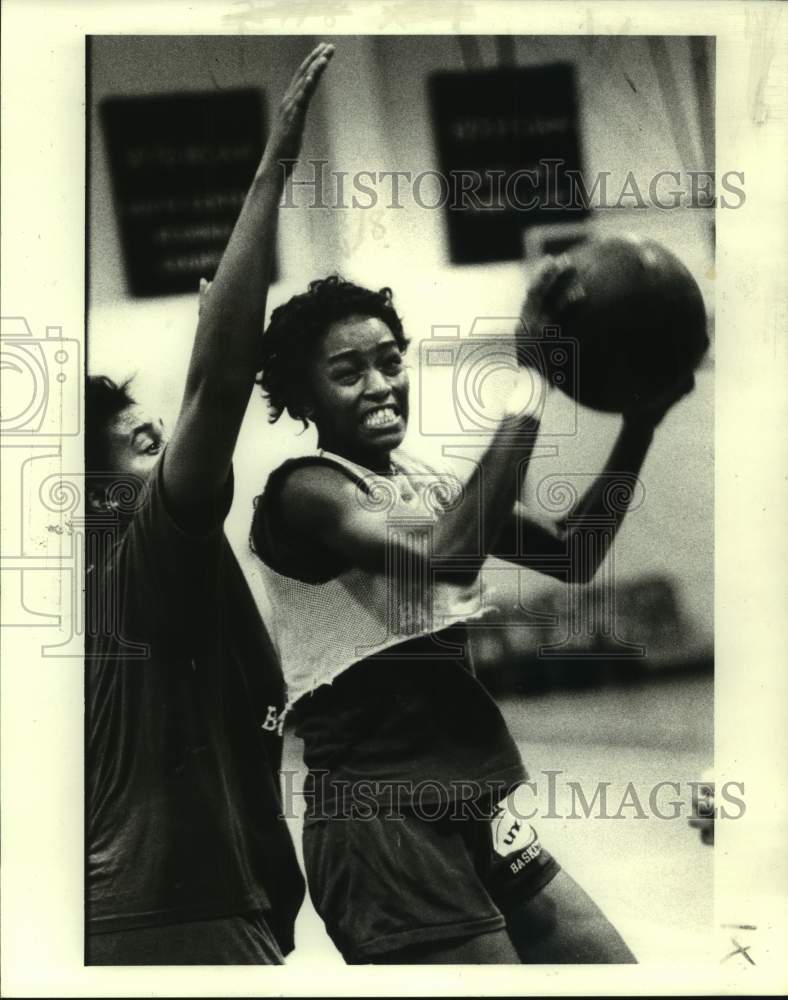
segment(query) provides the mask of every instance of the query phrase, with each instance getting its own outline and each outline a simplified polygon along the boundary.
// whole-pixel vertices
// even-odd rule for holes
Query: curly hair
[[[295,419],[300,419],[307,427],[308,421],[298,408],[299,392],[303,385],[304,373],[304,360],[333,323],[353,316],[376,317],[389,327],[400,350],[404,351],[408,344],[400,318],[393,306],[391,288],[385,287],[376,292],[362,287],[333,274],[325,278],[311,281],[306,292],[295,296],[272,312],[269,325],[262,339],[260,362],[261,370],[257,379],[267,403],[270,423],[276,422],[285,410]]]
[[[86,379],[85,394],[86,425],[85,436],[85,467],[89,476],[109,472],[109,461],[107,432],[110,424],[118,414],[136,402],[129,392],[131,377],[119,385],[106,376],[90,376]]]

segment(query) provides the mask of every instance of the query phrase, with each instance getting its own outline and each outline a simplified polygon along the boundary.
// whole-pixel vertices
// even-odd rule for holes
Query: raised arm
[[[509,561],[570,583],[586,583],[592,579],[606,556],[625,516],[627,504],[610,504],[607,498],[614,494],[619,497],[633,488],[653,437],[653,425],[642,419],[625,420],[604,469],[570,512],[558,522],[534,515],[519,499],[502,523],[502,528],[493,546],[492,554]]]
[[[559,521],[552,521],[531,511],[518,499],[503,520],[490,554],[570,583],[587,583],[593,578],[605,558],[626,514],[628,505],[617,500],[632,493],[653,438],[655,429],[671,407],[694,387],[694,378],[690,375],[671,395],[657,402],[648,402],[625,413],[618,437],[603,470],[569,513]],[[533,322],[541,311],[543,318],[561,298],[575,300],[583,293],[573,284],[574,272],[567,264],[559,261],[541,272],[536,285],[526,302],[525,312]],[[618,497],[615,505],[608,502],[611,496]]]
[[[198,324],[179,415],[164,456],[164,484],[170,504],[176,512],[198,511],[212,504],[227,480],[235,444],[254,383],[275,245],[278,208],[286,176],[299,155],[306,114],[310,100],[333,53],[333,46],[321,44],[310,53],[296,72],[280,104],[266,147],[209,291],[202,289]]]

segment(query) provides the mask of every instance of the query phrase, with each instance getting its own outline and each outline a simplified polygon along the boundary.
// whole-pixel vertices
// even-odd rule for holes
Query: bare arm
[[[333,53],[333,46],[318,45],[299,67],[280,105],[266,148],[208,293],[202,294],[199,320],[179,416],[164,456],[164,480],[168,498],[175,511],[194,510],[212,502],[226,482],[237,437],[254,383],[274,251],[278,208],[286,173],[298,157],[308,104]]]
[[[531,459],[539,428],[538,418],[549,386],[538,372],[530,368],[521,371],[519,380],[504,404],[504,412],[496,430],[463,489],[459,501],[436,513],[432,527],[430,552],[426,552],[419,532],[395,531],[388,511],[363,502],[358,486],[337,470],[310,466],[295,470],[283,484],[283,509],[290,529],[325,546],[346,562],[379,574],[405,557],[409,563],[426,562],[425,570],[457,580],[475,578],[488,555],[496,553],[502,526],[510,519]],[[535,278],[528,302],[530,309],[564,293],[572,275],[552,261],[547,261]]]
[[[621,429],[604,469],[570,512],[560,522],[534,515],[519,501],[524,475],[517,482],[512,504],[501,520],[501,527],[491,548],[491,554],[569,583],[585,583],[593,578],[605,558],[626,514],[628,505],[620,499],[631,494],[652,441],[655,429],[671,407],[694,387],[694,378],[690,376],[671,395],[661,400],[644,403],[625,414]],[[551,316],[582,300],[584,291],[577,281],[576,274],[565,257],[546,261],[537,274],[524,304],[522,318],[527,326],[552,322]],[[616,503],[609,502],[615,495]]]
[[[629,505],[620,498],[631,495],[652,441],[655,429],[671,407],[694,387],[694,378],[690,376],[672,394],[662,400],[646,402],[624,414],[623,424],[605,467],[568,515],[559,521],[533,515],[519,500],[524,475],[516,485],[517,495],[501,522],[501,528],[491,549],[491,554],[569,583],[587,583],[593,578],[605,558],[626,514]],[[526,324],[549,323],[551,313],[558,312],[568,304],[580,302],[585,292],[576,282],[575,272],[564,258],[544,263],[524,303],[523,318]]]
[[[303,537],[312,538],[338,555],[344,562],[377,573],[385,573],[392,556],[405,556],[412,562],[424,562],[426,571],[449,576],[454,580],[474,578],[488,555],[502,519],[511,511],[514,469],[524,470],[530,459],[539,423],[529,412],[504,417],[456,503],[436,513],[432,527],[431,552],[426,552],[418,533],[390,531],[392,524],[388,511],[365,502],[358,486],[339,470],[310,466],[295,470],[283,484],[282,507],[289,528]]]
[[[646,422],[625,420],[613,449],[603,470],[568,515],[558,521],[534,517],[523,503],[518,500],[505,519],[493,547],[493,553],[503,559],[570,583],[585,583],[592,579],[606,556],[625,516],[627,505],[623,503],[609,504],[608,498],[633,488],[653,437],[653,426]]]

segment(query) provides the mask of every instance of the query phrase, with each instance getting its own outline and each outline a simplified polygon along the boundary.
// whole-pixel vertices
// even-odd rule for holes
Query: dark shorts
[[[262,912],[254,912],[215,919],[191,921],[181,923],[91,934],[86,936],[86,965],[107,965],[114,966],[137,965],[283,965],[285,960]]]
[[[556,861],[540,844],[532,825],[499,808],[483,818],[444,816],[432,821],[403,810],[398,817],[382,812],[373,818],[307,818],[304,828],[304,857],[310,896],[332,940],[348,963],[358,963],[420,943],[466,938],[502,929],[506,924],[505,913],[543,888],[561,869]]]

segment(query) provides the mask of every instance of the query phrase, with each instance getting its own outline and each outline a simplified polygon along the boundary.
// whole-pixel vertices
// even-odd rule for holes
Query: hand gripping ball
[[[644,401],[651,403],[671,398],[692,374],[708,348],[707,321],[702,295],[691,273],[675,255],[654,240],[631,237],[618,237],[588,242],[570,252],[569,261],[575,270],[578,295],[567,296],[549,318],[560,327],[560,339],[568,338],[571,350],[545,353],[552,381],[583,404],[601,411],[622,413]],[[571,363],[574,371],[550,371],[550,357],[559,357],[564,365]]]

